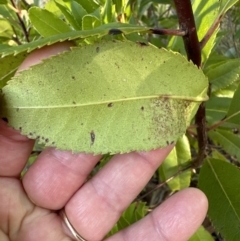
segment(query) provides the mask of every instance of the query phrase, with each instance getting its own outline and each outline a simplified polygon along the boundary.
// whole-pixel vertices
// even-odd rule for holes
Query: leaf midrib
[[[80,107],[91,106],[107,104],[112,103],[122,102],[139,100],[150,99],[162,99],[166,98],[166,100],[169,99],[176,99],[190,101],[201,102],[206,100],[206,98],[200,97],[192,97],[176,96],[164,95],[160,96],[156,95],[157,96],[149,96],[133,97],[121,99],[114,100],[110,100],[98,102],[84,103],[79,103],[73,104],[63,105],[39,106],[16,106],[6,107],[9,109],[16,109],[14,108],[23,109],[50,109],[65,108]]]
[[[228,196],[227,193],[226,193],[224,188],[215,171],[213,165],[212,167],[211,162],[208,161],[209,165],[210,166],[213,173],[222,191],[229,203],[234,213],[239,221],[240,221],[240,218],[234,207],[234,206]]]

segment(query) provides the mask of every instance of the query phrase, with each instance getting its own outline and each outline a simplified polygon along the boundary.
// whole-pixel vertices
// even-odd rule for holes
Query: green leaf
[[[193,7],[194,15],[196,23],[199,41],[201,41],[211,26],[218,17],[219,15],[219,0],[204,1],[200,0],[194,0]],[[218,27],[214,32],[209,40],[202,50],[202,62],[205,63],[211,52],[215,44],[216,35],[217,35],[219,29],[219,25]]]
[[[227,12],[232,6],[238,2],[240,1],[238,0],[221,0],[220,3],[220,11],[219,15],[221,15]]]
[[[45,9],[43,9],[36,7],[32,7],[29,11],[29,17],[35,29],[44,37],[48,37],[50,36],[59,34],[72,31],[72,29],[64,22],[52,13]]]
[[[216,143],[222,146],[225,151],[232,155],[237,157],[237,159],[240,159],[240,139],[239,135],[237,135],[227,130],[222,130],[218,129],[214,131],[210,131],[208,134],[211,139]]]
[[[109,236],[110,236],[119,231],[140,220],[141,219],[146,215],[147,211],[147,207],[145,203],[143,202],[134,202],[124,211],[116,225],[115,224],[114,229],[112,229],[108,235]]]
[[[239,106],[240,100],[240,83],[234,95],[230,106],[227,115],[227,121],[225,122],[229,123],[234,124],[240,128],[240,110]]]
[[[151,46],[145,46],[131,42],[110,41],[76,48],[69,52],[64,53],[46,60],[41,64],[33,67],[29,70],[23,71],[3,88],[1,116],[8,118],[10,124],[32,138],[37,138],[42,142],[58,148],[91,153],[122,153],[137,150],[147,150],[154,149],[175,141],[183,135],[201,101],[207,100],[206,92],[208,85],[208,81],[200,69],[188,61],[181,55]]]
[[[0,38],[6,38],[7,40],[12,39],[13,32],[12,28],[10,24],[7,20],[3,19],[0,19]]]
[[[62,1],[63,0],[55,0],[55,2],[57,6],[61,11],[64,16],[69,23],[74,29],[79,30],[81,29],[81,27],[74,17],[71,11],[71,3]]]
[[[212,92],[215,92],[219,90],[227,87],[232,84],[239,79],[240,67],[240,61],[237,59],[233,59],[235,60],[229,60],[220,65],[219,65],[216,67],[207,72],[207,76],[209,79],[210,84],[211,82],[211,88]]]
[[[99,38],[109,34],[112,29],[116,29],[123,33],[124,34],[128,34],[138,32],[146,32],[151,29],[149,28],[130,24],[114,23],[110,23],[101,26],[97,28],[88,30],[80,31],[73,31],[52,36],[33,42],[9,48],[8,46],[6,49],[1,49],[1,57],[4,57],[10,55],[16,55],[23,52],[27,52],[28,53],[38,48],[44,47],[44,46],[53,44],[57,42],[62,42],[68,40],[72,40],[91,37],[93,36],[97,36]]]
[[[89,13],[91,13],[95,11],[99,6],[96,2],[97,1],[87,0],[75,0]]]
[[[7,4],[9,2],[6,0],[0,0],[0,4]]]
[[[75,1],[72,1],[71,3],[71,7],[73,16],[78,24],[79,25],[79,29],[82,29],[82,20],[85,15],[87,15],[87,13],[85,9],[79,4]]]
[[[1,65],[0,72],[0,89],[4,86],[9,79],[13,76],[19,66],[26,57],[26,54],[20,54],[17,56],[9,56],[3,59],[0,58],[0,67]]]
[[[160,178],[164,181],[176,174],[177,172],[183,168],[184,164],[186,164],[190,161],[191,157],[190,146],[188,140],[188,138],[184,135],[183,137],[179,138],[174,148],[159,168]],[[184,188],[189,187],[191,178],[191,172],[190,170],[182,173],[177,176],[172,180],[168,182],[168,186],[170,187],[172,191],[175,191],[180,190]]]
[[[103,15],[102,13],[104,23],[108,23],[112,21],[112,0],[106,0],[103,10]]]
[[[207,121],[209,124],[213,124],[220,121],[221,120],[226,117],[226,115],[232,99],[230,98],[220,97],[212,96],[206,103],[206,109]]]
[[[99,20],[96,16],[92,15],[86,15],[83,17],[82,24],[82,28],[83,30],[87,30],[95,28],[100,26],[101,24],[100,18]]]
[[[207,230],[205,230],[203,226],[200,226],[200,227],[197,231],[188,241],[214,241],[213,237],[210,234]]]
[[[238,168],[227,162],[215,159],[206,159],[201,169],[199,179],[199,186],[201,190],[205,193],[208,199],[209,203],[209,207],[208,214],[214,226],[223,236],[225,240],[234,241],[239,241],[240,233],[240,210],[239,206],[240,198],[239,194],[240,192],[240,172]]]

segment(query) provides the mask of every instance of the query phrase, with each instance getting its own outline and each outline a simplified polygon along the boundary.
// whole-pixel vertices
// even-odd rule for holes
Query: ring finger
[[[171,150],[173,146],[169,146],[164,148],[149,152],[134,152],[127,154],[119,155],[115,155],[107,165],[82,187],[77,191],[67,204],[65,208],[69,220],[74,227],[82,236],[88,240],[100,240],[105,236],[118,220],[122,213],[144,187],[155,171]]]

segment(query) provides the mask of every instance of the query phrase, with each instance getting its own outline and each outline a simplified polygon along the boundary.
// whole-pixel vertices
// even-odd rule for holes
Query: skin
[[[101,157],[82,153],[74,154],[70,152],[57,150],[53,148],[48,148],[42,152],[38,158],[28,171],[22,180],[18,178],[31,152],[34,142],[8,126],[4,121],[0,120],[0,240],[5,241],[34,241],[38,240],[53,241],[67,241],[74,240],[57,211],[64,207],[70,221],[79,234],[89,241],[97,241],[101,240],[110,241],[147,241],[151,240],[172,241],[187,241],[194,233],[201,224],[207,212],[208,204],[206,197],[200,190],[192,188],[185,189],[172,196],[148,215],[140,221],[106,239],[103,238],[111,229],[119,218],[121,214],[144,187],[156,170],[166,157],[173,147],[172,145],[149,152],[136,152],[120,155],[115,155],[109,163],[97,173],[94,177],[87,181],[88,176]],[[71,42],[66,42],[38,50],[29,55],[18,70],[23,70],[47,57],[70,48]]]

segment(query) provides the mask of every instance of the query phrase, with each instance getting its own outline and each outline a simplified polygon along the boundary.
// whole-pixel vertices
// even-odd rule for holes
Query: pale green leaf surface
[[[159,168],[159,173],[162,181],[163,180],[164,181],[169,178],[176,174],[179,170],[181,170],[183,165],[189,162],[191,158],[190,146],[188,140],[188,138],[184,135],[183,137],[179,138],[175,146],[171,152],[164,161],[162,165]],[[185,171],[177,176],[173,179],[168,182],[168,185],[171,189],[173,191],[181,190],[181,189],[189,187],[191,178],[191,171]]]
[[[227,87],[228,86],[229,86],[239,79],[240,67],[240,61],[237,59],[233,59],[235,60],[229,60],[220,65],[216,66],[218,67],[213,68],[209,71],[206,74],[209,79],[209,81],[211,84],[211,91],[214,92]]]
[[[32,7],[29,11],[29,17],[34,27],[39,33],[41,36],[46,37],[72,31],[70,27],[64,22],[55,15],[47,10],[36,7]]]
[[[240,173],[239,169],[230,163],[215,159],[206,159],[201,169],[199,179],[199,186],[201,190],[205,193],[208,199],[209,203],[209,207],[208,214],[214,226],[223,236],[225,240],[234,241],[239,241],[240,233],[240,204],[239,206],[240,198]]]
[[[208,132],[208,135],[212,140],[215,143],[221,145],[224,150],[228,153],[232,155],[237,157],[238,161],[240,158],[240,139],[239,135],[237,135],[231,132],[232,131],[218,129],[217,130]]]
[[[208,82],[202,71],[188,61],[181,55],[151,46],[146,47],[132,42],[123,42],[111,41],[75,48],[71,51],[54,57],[26,71],[22,71],[20,75],[11,80],[3,89],[3,94],[1,101],[3,106],[1,115],[8,118],[10,124],[32,138],[37,138],[48,145],[61,149],[91,153],[123,153],[135,150],[146,150],[155,149],[176,141],[179,137],[183,135],[200,102],[207,99],[206,93]]]
[[[200,226],[200,227],[197,231],[188,241],[214,241],[214,240],[210,233],[206,230],[205,230],[203,226]]]
[[[110,30],[114,29],[118,29],[119,30],[124,34],[128,34],[138,32],[146,32],[151,29],[150,28],[128,24],[116,23],[110,23],[101,26],[95,29],[80,31],[73,31],[52,36],[22,45],[21,45],[14,47],[3,49],[2,49],[0,53],[2,57],[4,57],[10,55],[16,55],[20,53],[25,52],[29,53],[35,49],[39,48],[59,42],[63,42],[67,40],[74,40],[80,38],[86,38],[94,36],[99,37],[99,38],[103,36],[108,35]]]
[[[227,118],[228,118],[226,122],[229,123],[231,123],[237,125],[240,129],[240,104],[239,106],[240,100],[240,85],[239,83],[237,90],[235,92],[231,103],[227,114]]]

